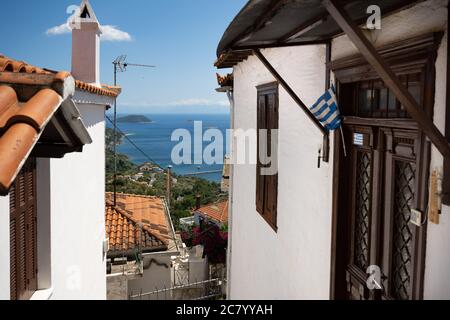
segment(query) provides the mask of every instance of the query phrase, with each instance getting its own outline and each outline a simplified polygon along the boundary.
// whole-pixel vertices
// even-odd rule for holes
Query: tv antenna
[[[125,55],[121,55],[113,61],[114,69],[114,86],[117,86],[117,75],[120,71],[120,73],[126,72],[128,67],[154,68],[157,66],[150,65],[130,63],[126,62],[127,56]],[[114,204],[115,208],[117,204],[117,96],[114,102],[114,141],[113,145],[114,151],[113,149],[114,157],[114,175],[113,182]]]

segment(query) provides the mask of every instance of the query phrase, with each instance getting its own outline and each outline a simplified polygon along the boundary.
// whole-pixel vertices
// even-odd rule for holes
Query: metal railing
[[[142,291],[137,294],[130,293],[129,300],[215,300],[224,299],[225,297],[226,279],[216,278],[214,279],[196,282],[184,285],[174,286],[175,287],[161,289],[155,288],[155,291],[143,293]]]

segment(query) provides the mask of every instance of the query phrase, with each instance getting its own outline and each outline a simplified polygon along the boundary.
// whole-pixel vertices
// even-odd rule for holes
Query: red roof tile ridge
[[[63,99],[53,90],[48,88],[44,88],[39,91],[27,102],[20,108],[16,110],[13,110],[14,114],[9,113],[6,123],[4,123],[2,127],[2,121],[0,121],[0,130],[5,130],[18,123],[24,123],[33,127],[39,134],[45,127],[59,107]],[[0,112],[0,117],[3,115]]]
[[[216,206],[219,210],[219,206],[226,204],[229,201],[227,200],[225,201],[219,201],[205,205],[199,208],[197,211],[199,211],[203,209],[210,208],[214,206]]]
[[[0,72],[23,73],[30,74],[53,75],[55,80],[62,80],[72,75],[70,72],[64,71],[57,72],[44,69],[31,65],[23,61],[14,60],[3,55],[0,55]],[[99,85],[90,84],[76,79],[75,84],[78,89],[92,93],[105,96],[116,97],[121,93],[121,88],[116,86],[110,86],[101,84]]]
[[[123,196],[133,197],[138,198],[143,198],[148,199],[159,200],[163,202],[164,202],[162,198],[161,197],[145,195],[140,195],[125,193],[118,193],[118,195]],[[111,192],[106,192],[106,194],[113,195],[113,193]]]

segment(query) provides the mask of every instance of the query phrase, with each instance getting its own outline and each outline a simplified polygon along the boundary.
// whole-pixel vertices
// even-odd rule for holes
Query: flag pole
[[[343,120],[342,118],[341,123],[339,129],[341,134],[342,142],[343,147],[344,157],[347,157],[347,150],[346,145],[345,138],[343,130]],[[337,95],[334,82],[333,84],[332,82],[331,87],[332,88],[336,98],[337,98]],[[341,117],[342,117],[343,114],[340,107],[338,103],[336,103],[337,108]]]
[[[345,140],[344,134],[342,126],[342,125],[341,123],[340,129],[342,141],[344,154],[344,157],[347,157],[347,152]]]

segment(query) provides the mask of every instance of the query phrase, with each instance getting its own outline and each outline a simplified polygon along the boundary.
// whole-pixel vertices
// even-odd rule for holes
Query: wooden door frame
[[[348,222],[343,220],[339,213],[343,211],[343,204],[339,201],[342,184],[341,173],[343,169],[344,159],[342,138],[340,134],[334,134],[334,154],[332,188],[333,197],[332,202],[332,232],[331,255],[330,300],[342,299],[346,293],[345,271],[347,258],[346,245],[349,237],[348,233]],[[427,58],[423,71],[426,76],[424,98],[425,111],[431,119],[433,115],[435,83],[435,62],[440,41],[443,33],[434,33],[405,40],[380,48],[379,51],[382,56],[386,55],[395,64],[399,56],[410,57],[422,56]],[[343,83],[357,81],[358,77],[364,79],[372,71],[363,67],[367,64],[361,56],[357,55],[330,62],[327,65],[329,69],[334,71],[339,97],[339,85],[342,75]],[[428,192],[427,183],[429,177],[431,154],[431,144],[427,142],[424,133],[420,131],[424,144],[417,161],[422,161],[421,167],[424,169],[419,173],[421,190],[417,191],[420,197],[418,201],[422,207],[426,205]],[[413,290],[415,299],[423,299],[424,270],[425,266],[426,232],[427,226],[425,225],[419,235],[421,246],[418,251],[420,258],[421,265],[416,268],[417,272],[414,276],[417,280],[416,286]],[[413,121],[405,125],[396,120],[385,120],[373,119],[377,125],[384,123],[394,127],[403,127],[409,129],[419,129],[417,123]],[[348,75],[348,69],[356,67],[362,73],[356,77]],[[356,124],[360,121],[362,125],[368,125],[372,120],[357,119]],[[419,51],[417,43],[422,44]],[[349,123],[356,120],[348,119]],[[340,70],[345,70],[341,75]],[[346,118],[344,125],[348,122]],[[397,55],[393,52],[398,51]]]
[[[347,179],[341,178],[345,168],[345,162],[343,158],[342,143],[342,139],[340,135],[334,134],[334,145],[333,184],[332,223],[331,281],[330,286],[330,298],[334,300],[337,299],[344,299],[347,293],[345,276],[350,252],[347,245],[351,244],[351,225],[349,221],[350,216],[344,216],[340,213],[344,211],[347,204],[340,200],[342,196],[342,192],[346,187]],[[428,196],[428,181],[430,173],[431,145],[427,142],[423,132],[417,130],[418,133],[422,140],[421,149],[417,156],[418,180],[416,183],[418,187],[416,191],[417,197],[417,207],[425,213],[426,209]],[[418,231],[416,240],[418,260],[419,265],[414,267],[414,274],[410,276],[415,279],[414,283],[412,299],[423,299],[423,292],[427,227],[426,222]],[[376,169],[377,165],[375,162],[380,162],[382,167],[384,164],[384,159],[380,158],[379,150],[374,149],[373,179],[383,180],[382,173],[382,168]],[[371,232],[370,239],[372,240],[379,228],[380,220],[380,216],[371,216]],[[380,248],[376,248],[376,250],[368,252],[370,261],[380,261],[381,257],[381,252]],[[375,187],[381,188],[381,184],[379,180]],[[372,203],[372,207],[381,205],[381,203]]]

